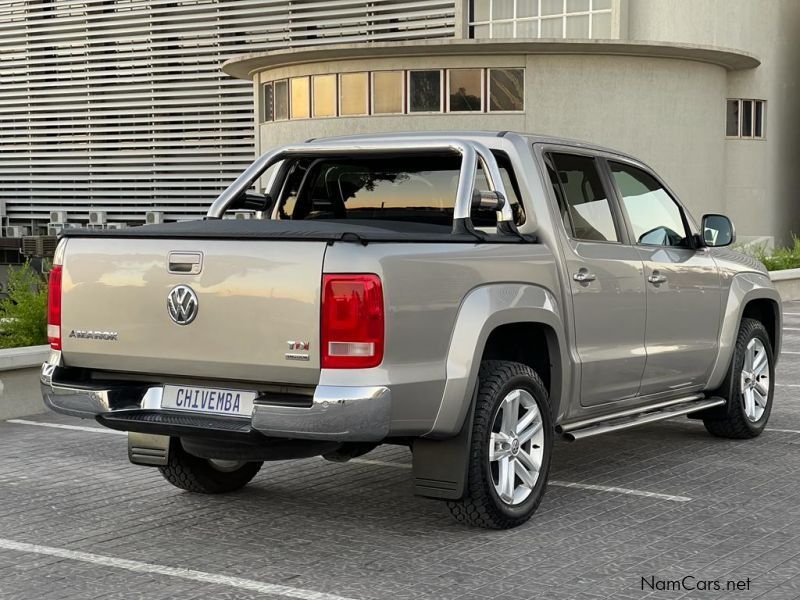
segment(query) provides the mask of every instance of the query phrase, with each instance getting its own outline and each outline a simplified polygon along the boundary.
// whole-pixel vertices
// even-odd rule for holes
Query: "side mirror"
[[[734,226],[728,217],[720,214],[707,214],[702,217],[701,225],[702,239],[704,245],[708,247],[720,247],[727,246],[735,242],[736,236]]]

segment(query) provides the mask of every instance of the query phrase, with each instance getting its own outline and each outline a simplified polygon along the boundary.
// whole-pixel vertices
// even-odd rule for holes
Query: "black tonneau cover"
[[[375,242],[474,243],[479,242],[504,243],[515,243],[528,242],[532,240],[512,235],[453,233],[450,226],[411,222],[371,220],[297,220],[213,219],[140,226],[113,230],[93,230],[82,228],[65,229],[61,237],[140,238],[225,239],[285,240],[368,243]]]

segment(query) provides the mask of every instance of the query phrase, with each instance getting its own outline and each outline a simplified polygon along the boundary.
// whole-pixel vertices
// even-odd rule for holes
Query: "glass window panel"
[[[510,19],[514,17],[514,0],[492,0],[492,20],[505,19]]]
[[[456,69],[448,71],[449,85],[449,109],[452,112],[471,111],[482,111],[482,69]]]
[[[296,77],[290,79],[290,118],[295,119],[308,118],[310,115],[310,83],[308,77]]]
[[[609,162],[613,177],[621,196],[632,227],[635,242],[645,245],[688,247],[689,240],[680,208],[653,176],[637,168],[619,163]]]
[[[552,158],[558,177],[550,177],[559,202],[563,220],[568,231],[572,231],[574,238],[583,240],[619,242],[619,238],[609,201],[597,169],[595,159],[585,156],[554,154]]]
[[[516,38],[538,38],[538,19],[519,21],[517,23]]]
[[[424,71],[409,71],[409,112],[437,112],[441,111],[441,72],[437,70],[426,70]]]
[[[284,120],[289,118],[288,82],[287,80],[282,80],[274,82],[275,109],[274,114],[275,120]]]
[[[764,101],[755,101],[755,136],[760,138],[764,136],[764,130],[763,126],[764,122]]]
[[[520,111],[524,109],[524,69],[489,69],[490,111]]]
[[[364,115],[368,113],[368,97],[369,77],[367,72],[360,72],[356,73],[346,73],[341,75],[340,82],[340,113],[342,116],[349,115]]]
[[[742,100],[742,116],[741,137],[752,137],[753,133],[752,121],[753,111],[753,102],[749,100]]]
[[[612,7],[612,0],[593,0],[592,6],[593,10],[610,10]]]
[[[440,225],[446,233],[451,230],[461,161],[456,156],[399,157],[391,161],[378,157],[343,159],[328,158],[312,161],[306,174],[300,170],[287,180],[287,185],[279,202],[278,213],[281,219],[305,220],[337,218],[358,219],[381,219],[419,222]],[[507,158],[498,155],[499,168],[517,224],[524,222],[525,215],[516,192],[515,178]],[[495,210],[473,210],[473,223],[477,226],[493,226],[496,222]],[[476,173],[475,185],[476,189],[486,189],[486,179],[480,167]]]
[[[516,16],[517,18],[532,17],[538,16],[538,0],[517,0],[517,11]]]
[[[490,27],[487,23],[486,25],[477,25],[472,27],[473,34],[473,38],[478,39],[483,39],[490,38]]]
[[[566,7],[566,13],[583,12],[588,12],[590,9],[590,0],[567,0]]]
[[[592,38],[597,39],[609,39],[612,35],[612,24],[611,13],[604,13],[596,14],[596,13],[592,15]]]
[[[550,15],[559,15],[563,14],[564,8],[564,0],[541,0],[541,13],[543,16]]]
[[[726,136],[733,137],[739,137],[739,100],[727,100],[726,117]]]
[[[563,38],[563,20],[562,16],[557,18],[542,19],[541,26],[541,38]]]
[[[261,110],[262,108],[261,119],[262,122],[266,122],[273,121],[274,107],[273,85],[271,82],[262,85]]]
[[[575,39],[587,39],[589,36],[589,15],[581,15],[577,16],[570,16],[566,17],[566,38]]]
[[[403,71],[383,71],[373,73],[373,114],[380,114],[403,113]]]
[[[490,21],[490,0],[473,0],[472,17],[472,21]]]
[[[313,117],[331,117],[336,116],[337,112],[336,101],[337,96],[336,83],[337,76],[333,74],[327,75],[317,75],[312,78],[313,86]]]
[[[514,35],[513,22],[504,22],[500,23],[494,22],[492,25],[492,30],[491,37],[500,39],[505,38],[512,38]]]

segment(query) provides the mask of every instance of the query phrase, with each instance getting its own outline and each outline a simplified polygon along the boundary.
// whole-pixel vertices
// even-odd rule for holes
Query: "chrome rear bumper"
[[[102,423],[126,430],[152,432],[160,427],[169,434],[170,423],[174,421],[174,432],[185,431],[187,419],[196,418],[190,427],[202,430],[204,422],[231,423],[237,426],[224,428],[232,432],[246,433],[254,431],[269,437],[317,440],[370,442],[382,440],[388,435],[391,415],[391,391],[385,386],[356,387],[342,386],[317,386],[309,407],[281,406],[257,399],[249,424],[246,418],[215,415],[185,411],[165,410],[161,408],[162,386],[152,384],[93,387],[59,380],[60,367],[45,362],[41,374],[41,388],[45,404],[55,412],[83,418],[97,418]]]

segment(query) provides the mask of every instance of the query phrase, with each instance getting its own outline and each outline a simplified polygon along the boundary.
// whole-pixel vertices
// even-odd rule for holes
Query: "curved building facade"
[[[789,90],[798,83],[800,53],[787,28],[800,22],[800,5],[791,1],[713,0],[670,2],[659,0],[478,0],[458,4],[453,38],[440,40],[339,44],[323,49],[312,48],[248,53],[226,62],[223,69],[232,76],[254,82],[256,150],[313,137],[369,132],[469,129],[512,130],[583,139],[635,154],[660,172],[697,216],[708,211],[731,214],[743,239],[784,240],[800,226],[800,206],[795,198],[793,167],[799,156],[800,124],[797,101]]]

